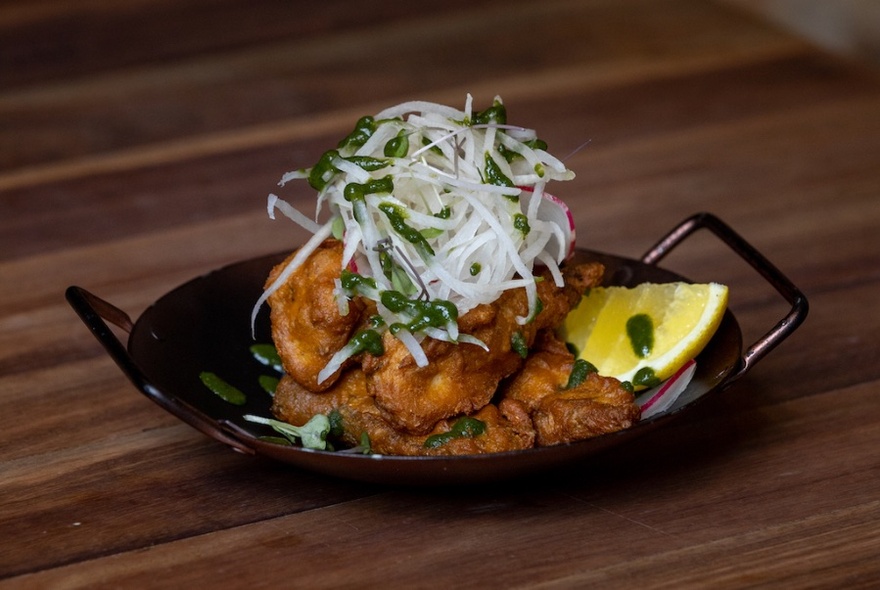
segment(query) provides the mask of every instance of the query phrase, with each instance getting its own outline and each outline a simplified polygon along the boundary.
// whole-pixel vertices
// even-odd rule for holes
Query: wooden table
[[[296,587],[592,587],[614,588],[875,587],[880,583],[880,230],[880,77],[865,65],[841,61],[761,23],[700,0],[388,2],[380,6],[329,0],[320,10],[302,3],[189,0],[180,2],[3,3],[0,7],[0,579],[1,588]],[[725,393],[641,440],[547,475],[477,486],[417,488],[350,482],[235,453],[175,419],[138,394],[65,302],[65,287],[79,284],[136,316],[175,285],[227,263],[292,248],[309,236],[289,222],[267,220],[264,200],[284,171],[307,165],[349,130],[356,118],[404,100],[423,99],[461,106],[469,92],[481,106],[502,95],[512,122],[537,129],[557,155],[590,143],[567,160],[578,178],[555,188],[574,210],[580,246],[636,258],[677,222],[698,211],[713,211],[762,252],[808,295],[812,311],[803,326]],[[786,313],[787,305],[760,276],[711,236],[697,237],[662,264],[697,280],[722,280],[732,288],[731,307],[750,343]],[[305,184],[286,188],[289,200],[308,210],[313,198]]]

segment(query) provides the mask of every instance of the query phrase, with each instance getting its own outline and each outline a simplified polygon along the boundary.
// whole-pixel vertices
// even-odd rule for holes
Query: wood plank
[[[9,144],[7,165],[19,168],[0,175],[0,190],[45,183],[88,174],[105,173],[138,165],[142,166],[260,146],[311,138],[317,133],[343,134],[364,112],[376,112],[389,105],[419,97],[419,92],[393,94],[355,105],[324,103],[317,119],[314,112],[279,113],[270,123],[237,120],[224,117],[224,127],[177,125],[165,135],[146,137],[133,133],[109,137],[96,137],[96,146],[65,151],[67,160],[58,163],[54,156],[27,156],[18,144]],[[638,78],[640,83],[655,77],[695,75],[714,68],[741,67],[744,60],[764,61],[790,56],[803,47],[789,42],[744,49],[734,52],[683,57],[659,55],[636,61],[629,59],[613,61],[603,64],[563,65],[530,72],[515,71],[488,81],[472,81],[457,87],[427,90],[424,98],[450,104],[460,104],[468,92],[479,98],[502,94],[510,103],[534,95],[546,100],[545,93],[560,94],[580,89],[594,92],[605,87],[615,87]],[[129,104],[129,97],[106,96],[132,84],[150,87],[160,82],[150,75],[134,82],[113,78],[88,84],[74,96],[58,96],[70,92],[69,86],[48,89],[41,93],[17,94],[0,99],[0,113],[6,112],[12,122],[21,120],[21,133],[35,134],[35,130],[26,127],[32,108],[43,123],[48,115],[58,117],[58,122],[49,125],[55,149],[65,141],[82,142],[76,137],[85,120],[93,119],[104,126],[113,114],[102,101]],[[71,105],[80,103],[96,111],[92,116],[69,111]],[[125,116],[151,117],[137,109],[126,109]],[[217,91],[203,90],[212,97],[223,97]],[[153,127],[146,121],[129,126]],[[192,109],[205,109],[202,101],[193,105]],[[263,118],[272,111],[256,109]],[[241,68],[250,73],[254,65],[247,64]],[[197,124],[201,119],[193,116],[186,120]],[[133,88],[131,94],[143,94],[143,89]],[[283,107],[288,102],[278,101],[272,104]],[[163,83],[168,74],[160,69]],[[260,92],[252,80],[248,86]],[[186,95],[195,90],[179,90]],[[201,65],[194,70],[201,72],[205,66]],[[243,99],[235,96],[235,105]],[[39,148],[36,143],[27,149]],[[104,153],[112,147],[113,154]]]
[[[711,582],[730,588],[747,583],[778,583],[810,571],[823,586],[858,581],[849,568],[856,563],[863,583],[880,573],[873,559],[880,537],[870,523],[880,514],[878,465],[874,458],[847,451],[878,443],[880,412],[872,400],[876,382],[767,408],[760,425],[750,413],[730,414],[718,406],[684,436],[656,439],[564,477],[468,490],[398,491],[237,527],[11,579],[10,583],[75,587],[90,584],[155,587],[157,569],[179,582],[210,583],[234,575],[237,584],[260,585],[266,573],[257,565],[270,556],[278,567],[275,578],[316,588],[362,585],[419,585],[429,564],[432,585],[460,583],[473,577],[509,586],[570,585],[601,581],[613,587],[627,587],[635,580],[688,588]],[[750,579],[736,569],[737,562],[753,559],[764,565],[760,577]],[[83,521],[70,536],[94,534],[104,529],[104,523]],[[797,560],[817,553],[823,557],[807,570]],[[676,449],[689,448],[685,462],[676,459]],[[794,485],[802,492],[795,496],[783,492]],[[809,455],[809,463],[795,460]]]
[[[369,11],[354,10],[346,3],[326,2],[318,9],[287,2],[265,0],[243,3],[232,0],[140,1],[122,3],[95,0],[73,3],[56,0],[40,0],[26,3],[8,3],[0,9],[0,87],[12,88],[40,83],[46,80],[76,77],[152,63],[185,59],[193,55],[241,50],[250,46],[291,38],[310,38],[331,28],[341,33],[419,16],[429,18],[439,13],[441,8],[435,5],[421,7],[395,0]],[[474,3],[451,0],[445,4],[447,9],[457,9]],[[482,0],[481,4],[488,7],[498,4],[497,0]]]
[[[301,19],[279,19],[294,27],[307,26],[310,19],[329,29],[321,36],[290,34],[230,53],[204,50],[187,59],[188,49],[169,63],[145,37],[155,33],[149,26],[166,27],[178,17],[182,31],[210,31],[213,39],[225,39],[223,14],[215,15],[217,22],[203,23],[197,7],[182,6],[193,12],[183,15],[151,13],[123,45],[119,37],[131,25],[99,21],[89,25],[112,36],[104,40],[98,32],[83,32],[85,51],[95,51],[97,60],[123,60],[103,75],[47,78],[45,84],[0,93],[0,114],[10,125],[0,144],[0,171],[80,156],[234,129],[369,104],[388,105],[407,99],[448,97],[450,88],[460,88],[452,99],[458,103],[476,85],[489,86],[485,100],[505,91],[504,78],[539,76],[557,63],[578,64],[590,71],[603,64],[606,69],[673,59],[687,55],[704,59],[804,47],[750,21],[712,18],[715,11],[696,2],[684,7],[672,2],[652,20],[636,18],[644,2],[625,5],[558,0],[539,4],[508,1],[501,12],[496,2],[475,3],[437,18],[434,9],[419,9],[418,19],[403,2],[377,13],[348,15],[338,23],[332,13]],[[539,39],[548,55],[560,55],[560,60],[536,61],[526,38]],[[133,49],[147,52],[156,61],[129,65],[124,55]],[[621,45],[619,38],[638,34],[642,44]],[[493,61],[461,59],[462,55],[479,55],[489,52]],[[253,18],[274,18],[271,12],[247,9]],[[29,52],[25,40],[13,35],[9,42]],[[688,29],[689,22],[702,16],[701,29]],[[371,74],[377,62],[385,65],[381,75]],[[13,139],[25,134],[31,139],[25,145]],[[177,35],[173,41],[188,43],[187,35]],[[159,46],[175,53],[173,42]],[[89,56],[78,56],[77,63],[89,63]],[[278,2],[275,11],[293,10]],[[689,31],[687,44],[682,43],[682,31]],[[10,73],[41,69],[20,67]],[[118,18],[131,18],[124,9]],[[37,33],[25,31],[27,39]],[[572,23],[560,28],[558,22]]]
[[[737,71],[729,72],[732,79],[706,87],[707,77],[718,79],[715,72],[674,79],[672,86],[704,87],[701,100],[730,106],[730,110],[708,110],[699,116],[696,99],[688,117],[674,121],[638,106],[646,89],[640,84],[630,84],[621,92],[610,92],[622,114],[615,127],[603,128],[589,113],[607,111],[605,93],[590,94],[587,99],[574,87],[550,100],[527,100],[519,104],[527,121],[538,112],[571,114],[547,119],[541,131],[566,153],[579,145],[598,127],[595,142],[572,158],[570,164],[582,177],[563,189],[577,195],[583,179],[593,181],[580,192],[600,195],[611,204],[626,206],[607,210],[610,214],[637,217],[653,201],[643,196],[643,191],[676,190],[683,206],[660,215],[642,215],[668,226],[703,205],[711,195],[728,203],[722,214],[733,204],[726,196],[739,189],[740,179],[762,178],[764,185],[750,190],[766,193],[790,187],[793,172],[815,173],[821,171],[834,178],[830,162],[842,167],[841,173],[852,174],[854,162],[869,166],[875,145],[847,142],[847,130],[877,120],[869,116],[880,85],[855,83],[824,97],[809,75],[801,82],[804,95],[814,97],[803,106],[778,104],[779,114],[755,114],[765,99],[758,91],[749,99],[732,101],[728,98],[732,85],[748,87]],[[157,224],[178,224],[195,217],[220,216],[252,207],[268,192],[283,171],[314,161],[320,153],[348,128],[357,115],[352,112],[345,123],[335,112],[328,121],[294,126],[297,132],[309,128],[304,142],[266,147],[252,144],[268,140],[264,133],[223,149],[220,157],[206,157],[216,146],[208,137],[195,150],[207,149],[207,155],[166,147],[155,151],[104,160],[28,176],[27,183],[38,182],[40,186],[13,188],[23,177],[7,175],[6,203],[18,215],[0,219],[0,257],[26,254],[40,242],[23,237],[36,235],[47,240],[50,248],[111,236],[122,231],[143,231]],[[820,168],[807,162],[798,170],[791,170],[784,153],[791,143],[805,140],[818,142],[814,159],[829,163]],[[706,174],[716,162],[732,169],[713,172],[713,177],[680,179],[677,175],[667,175],[665,185],[650,175],[640,188],[631,183],[663,166],[672,166],[680,174]],[[820,129],[811,124],[817,113],[832,110],[840,129],[829,124]],[[674,109],[674,92],[656,100],[659,109]],[[711,151],[694,151],[696,141],[714,141]],[[755,165],[771,174],[766,179],[742,168]],[[765,148],[762,161],[751,156],[758,145]],[[74,209],[57,206],[72,199],[82,205]],[[56,231],[39,233],[37,227],[54,224]],[[602,174],[617,181],[614,187],[606,186]],[[113,172],[128,173],[123,177],[91,174]],[[736,142],[739,152],[728,153],[730,141]],[[339,130],[329,137],[326,132],[338,124]],[[693,186],[689,194],[682,194],[682,186]],[[40,199],[30,195],[33,189],[40,189]],[[768,184],[777,175],[781,186]],[[835,79],[828,92],[843,80]],[[757,134],[737,137],[747,130]],[[673,146],[662,144],[670,140],[679,142]],[[642,173],[633,166],[648,166]],[[122,192],[131,198],[118,199]],[[82,178],[65,178],[69,173]]]
[[[141,425],[140,430],[113,435],[75,448],[74,452],[53,452],[49,457],[37,455],[13,462],[4,468],[11,479],[3,484],[3,507],[0,525],[4,538],[17,540],[0,556],[0,578],[69,562],[89,560],[102,555],[140,549],[184,537],[196,537],[219,530],[339,503],[377,492],[377,486],[356,486],[240,455],[180,424],[158,428]],[[113,420],[103,412],[92,416],[92,420]]]

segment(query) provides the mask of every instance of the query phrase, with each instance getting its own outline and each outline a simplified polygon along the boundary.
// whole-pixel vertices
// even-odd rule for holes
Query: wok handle
[[[808,312],[808,302],[804,295],[781,271],[729,226],[711,213],[702,212],[694,215],[679,224],[642,256],[641,261],[647,264],[655,265],[694,232],[704,228],[709,230],[766,279],[791,306],[790,311],[766,333],[746,349],[741,358],[740,366],[727,378],[726,384],[730,384],[744,375],[762,358],[792,333],[804,320]]]
[[[203,433],[245,454],[255,454],[255,451],[195,409],[173,397],[167,395],[149,381],[125,347],[108,324],[109,322],[127,333],[131,333],[134,323],[125,312],[81,287],[71,286],[66,291],[65,296],[71,306],[131,382],[147,397],[164,409]]]

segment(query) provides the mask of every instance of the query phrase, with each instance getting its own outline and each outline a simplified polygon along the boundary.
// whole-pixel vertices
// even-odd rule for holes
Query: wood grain
[[[725,588],[753,587],[868,588],[880,586],[880,460],[880,403],[880,81],[875,70],[822,52],[766,24],[712,3],[690,0],[391,2],[370,8],[344,0],[313,6],[289,1],[44,2],[0,4],[0,588],[310,587]],[[309,236],[290,223],[265,219],[265,199],[284,171],[309,165],[362,115],[414,97],[460,105],[469,91],[481,105],[501,94],[513,121],[537,129],[578,177],[553,189],[571,205],[581,246],[637,258],[674,225],[696,211],[712,211],[736,229],[806,292],[812,307],[807,323],[729,390],[638,442],[538,478],[459,488],[405,488],[336,480],[231,451],[174,419],[139,395],[64,301],[68,285],[83,285],[137,318],[156,298],[193,277],[235,261],[294,248]],[[711,235],[698,233],[662,262],[692,279],[726,281],[747,344],[757,339],[788,310],[778,294],[749,266]],[[307,212],[314,201],[308,187],[290,185],[284,196]]]

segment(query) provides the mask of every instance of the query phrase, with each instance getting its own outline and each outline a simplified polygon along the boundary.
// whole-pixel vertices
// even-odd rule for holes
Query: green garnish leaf
[[[361,433],[358,445],[339,451],[340,453],[347,454],[362,454],[367,455],[372,453],[371,442],[369,435],[366,431]]]
[[[425,228],[420,231],[421,235],[426,239],[431,239],[436,238],[442,235],[446,231],[438,228]]]
[[[337,215],[333,218],[331,228],[331,233],[335,239],[340,240],[340,241],[344,239],[345,231],[345,221],[342,217]]]
[[[365,431],[361,433],[359,446],[362,453],[366,455],[371,453],[371,441],[368,433]]]
[[[330,431],[330,421],[328,417],[322,414],[315,414],[305,425],[298,427],[281,421],[253,415],[243,415],[244,419],[251,422],[268,425],[292,442],[299,440],[304,448],[319,450],[327,450],[327,436]]]

